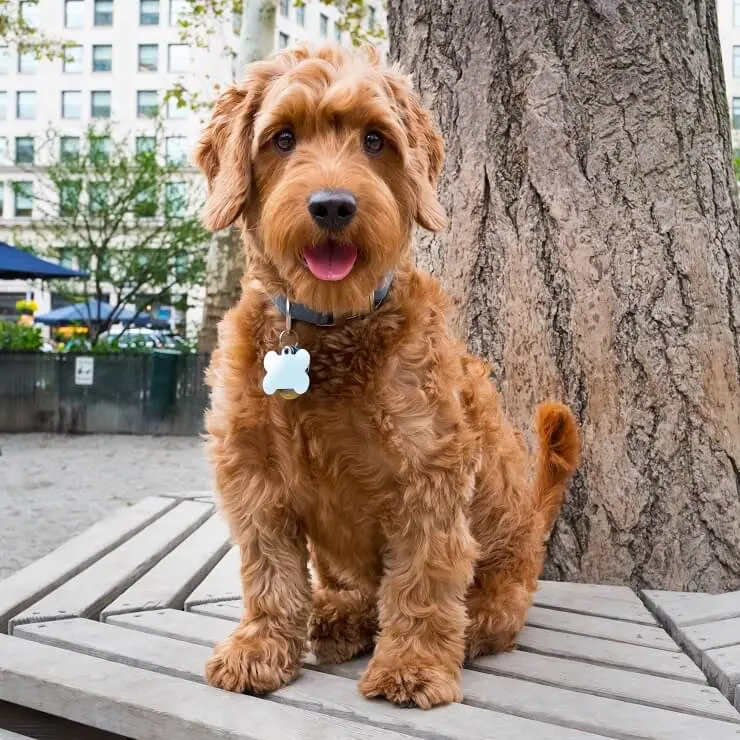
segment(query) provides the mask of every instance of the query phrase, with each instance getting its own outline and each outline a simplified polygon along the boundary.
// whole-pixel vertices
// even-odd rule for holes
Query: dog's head
[[[251,234],[254,247],[288,288],[291,299],[321,311],[341,312],[366,309],[369,297],[387,272],[393,269],[407,247],[414,222],[434,232],[445,225],[445,216],[435,192],[443,155],[442,141],[429,116],[403,76],[396,70],[382,67],[374,49],[352,54],[335,47],[326,47],[314,52],[302,47],[250,65],[242,82],[227,89],[220,97],[197,150],[196,159],[209,180],[209,195],[203,219],[210,230],[224,229],[239,219]]]

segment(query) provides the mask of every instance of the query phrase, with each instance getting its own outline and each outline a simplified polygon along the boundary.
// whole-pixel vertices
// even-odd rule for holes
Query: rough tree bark
[[[198,343],[200,352],[212,352],[216,344],[218,323],[226,311],[237,302],[240,294],[240,281],[245,269],[245,257],[242,246],[241,232],[235,227],[212,239],[207,260],[206,291],[203,314]],[[236,61],[237,79],[248,64],[267,56],[273,49],[276,25],[276,0],[243,0],[239,44]]]
[[[550,545],[547,577],[680,589],[714,591],[740,587],[740,241],[737,202],[714,0],[479,0],[390,0],[390,35],[393,54],[409,71],[439,120],[448,147],[440,194],[451,216],[451,227],[440,236],[420,238],[419,262],[442,279],[459,307],[459,329],[472,349],[490,358],[508,411],[522,428],[529,428],[536,402],[548,395],[564,398],[577,411],[583,426],[585,459]]]

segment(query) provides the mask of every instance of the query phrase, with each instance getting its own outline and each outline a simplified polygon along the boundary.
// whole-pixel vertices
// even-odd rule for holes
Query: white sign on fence
[[[94,373],[94,357],[77,357],[75,360],[75,384],[89,386],[93,385]]]

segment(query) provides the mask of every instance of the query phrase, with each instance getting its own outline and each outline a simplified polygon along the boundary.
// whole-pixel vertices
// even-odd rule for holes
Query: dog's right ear
[[[215,105],[211,120],[204,132],[195,151],[195,162],[203,171],[208,181],[209,192],[202,218],[207,229],[217,231],[227,228],[242,215],[249,202],[252,178],[250,153],[253,121],[258,105],[257,90],[247,85],[248,81],[231,87],[224,91]]]

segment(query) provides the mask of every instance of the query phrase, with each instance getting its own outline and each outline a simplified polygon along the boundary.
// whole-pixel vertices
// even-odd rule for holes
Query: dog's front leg
[[[298,526],[286,521],[285,511],[275,511],[272,517],[262,510],[258,520],[252,519],[238,534],[241,556],[241,576],[244,606],[242,621],[231,636],[217,646],[206,667],[206,678],[211,685],[233,691],[261,694],[277,689],[293,680],[298,673],[305,648],[310,597],[305,536],[301,536]]]
[[[380,633],[372,660],[360,683],[360,690],[366,697],[383,696],[395,703],[429,708],[435,705],[461,700],[460,673],[464,656],[466,623],[465,594],[472,577],[477,548],[464,513],[462,489],[471,484],[459,474],[419,475],[420,480],[400,494],[401,509],[387,526],[389,551],[386,570],[378,595]]]

